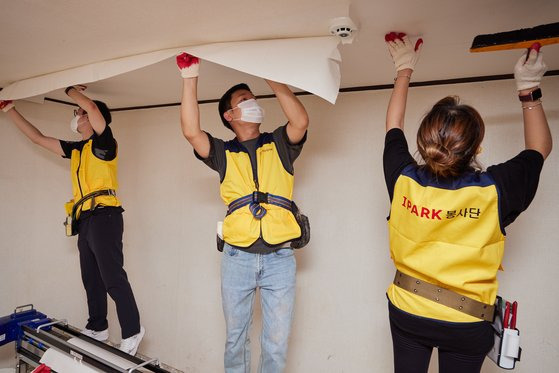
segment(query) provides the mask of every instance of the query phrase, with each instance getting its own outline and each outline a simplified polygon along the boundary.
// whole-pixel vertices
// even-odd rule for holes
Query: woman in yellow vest
[[[503,256],[506,226],[528,207],[535,194],[544,160],[552,149],[552,140],[541,102],[541,92],[538,87],[546,68],[538,48],[530,49],[529,55],[524,54],[515,66],[515,76],[524,119],[526,149],[510,160],[482,171],[476,159],[484,134],[484,121],[473,107],[460,104],[457,97],[446,97],[437,102],[422,120],[417,136],[417,146],[423,162],[419,166],[410,154],[403,130],[408,87],[422,44],[421,38],[414,46],[405,34],[390,33],[386,35],[386,41],[397,70],[394,87],[387,112],[384,157],[384,172],[391,202],[390,216],[388,220],[391,257],[397,270],[394,282],[388,287],[389,314],[393,343],[395,372],[427,372],[433,347],[439,348],[439,372],[479,372],[486,355],[493,345],[492,316],[498,285],[496,276]]]
[[[67,211],[74,210],[74,216],[77,220],[76,231],[72,234],[78,234],[78,244],[82,280],[86,291],[89,316],[88,322],[82,333],[101,342],[109,338],[107,315],[107,292],[115,302],[118,317],[121,327],[122,340],[120,347],[121,351],[134,355],[146,331],[141,327],[138,309],[123,264],[122,240],[123,228],[122,207],[116,195],[117,184],[117,144],[108,125],[111,121],[111,115],[107,105],[100,101],[93,101],[83,94],[84,86],[73,86],[66,89],[66,94],[77,103],[78,107],[70,124],[72,131],[82,136],[82,141],[65,141],[45,136],[18,112],[11,101],[0,101],[0,107],[16,125],[20,131],[34,143],[58,155],[70,159],[73,200],[67,204]]]

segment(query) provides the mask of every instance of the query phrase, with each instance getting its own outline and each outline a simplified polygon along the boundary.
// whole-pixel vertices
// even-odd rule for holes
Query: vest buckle
[[[268,193],[264,193],[259,191],[254,191],[252,194],[252,203],[258,203],[256,204],[264,203],[268,203]]]

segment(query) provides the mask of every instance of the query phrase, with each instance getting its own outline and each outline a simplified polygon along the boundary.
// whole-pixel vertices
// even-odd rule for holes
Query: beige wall
[[[390,91],[342,93],[335,107],[313,96],[301,97],[311,117],[308,142],[296,165],[295,199],[312,221],[312,242],[297,254],[298,266],[296,314],[291,338],[287,372],[390,372],[393,364],[385,292],[394,270],[388,255],[386,220],[389,204],[382,171],[382,154],[385,112]],[[187,372],[221,372],[225,325],[221,309],[219,281],[220,254],[215,250],[215,224],[226,211],[218,196],[218,175],[195,159],[179,128],[179,107],[115,113],[112,127],[119,143],[121,197],[125,208],[125,263],[147,333],[139,351]],[[9,314],[18,305],[29,303],[53,318],[67,318],[74,326],[82,327],[86,320],[86,305],[79,272],[76,238],[65,238],[63,228],[63,203],[71,197],[68,162],[30,144],[0,113],[0,205],[2,209],[0,229],[0,316]],[[516,372],[550,371],[556,364],[559,348],[559,323],[554,322],[559,304],[556,268],[559,263],[558,197],[557,193],[559,154],[557,147],[545,163],[537,195],[528,211],[509,227],[500,294],[518,299],[523,354]],[[406,131],[412,150],[419,117],[438,99],[448,94],[457,94],[480,111],[487,124],[481,159],[486,166],[512,157],[523,148],[521,115],[512,80],[436,87],[414,88],[410,91]],[[48,135],[68,138],[72,108],[51,103],[41,105],[23,102],[17,104],[21,112]],[[546,111],[557,146],[559,117],[559,77],[546,77],[542,86]],[[217,137],[231,137],[219,122],[214,103],[200,108],[204,127]],[[268,113],[262,130],[270,131],[285,120],[275,100],[261,100]],[[110,305],[110,339],[118,343],[121,337],[112,301]],[[0,348],[0,367],[13,366],[13,344]],[[258,330],[253,330],[253,362],[258,359]],[[490,361],[486,361],[483,372],[498,372]],[[260,312],[256,311],[253,329],[260,329]]]

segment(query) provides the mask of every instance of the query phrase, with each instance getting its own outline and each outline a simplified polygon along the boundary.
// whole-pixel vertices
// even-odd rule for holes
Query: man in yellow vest
[[[140,325],[139,312],[123,264],[122,240],[123,228],[122,207],[116,195],[117,184],[117,144],[108,125],[111,121],[111,115],[107,105],[100,101],[93,101],[83,94],[84,86],[67,87],[65,93],[79,105],[70,124],[72,130],[82,135],[82,141],[75,142],[59,140],[44,135],[18,112],[11,101],[0,101],[0,107],[17,127],[25,135],[34,143],[62,157],[71,159],[71,175],[73,190],[73,200],[67,205],[67,209],[74,210],[74,216],[77,220],[74,234],[78,233],[78,245],[82,280],[86,291],[89,316],[88,322],[82,333],[99,341],[108,340],[107,301],[107,292],[115,302],[122,333],[121,351],[134,355],[145,332],[144,328]]]
[[[300,153],[306,138],[308,116],[303,106],[286,85],[267,80],[288,120],[288,124],[278,127],[273,133],[260,133],[260,127],[264,113],[246,84],[238,84],[228,90],[220,100],[218,108],[222,123],[236,134],[235,140],[225,141],[215,138],[200,129],[197,90],[199,59],[184,53],[177,57],[177,64],[183,78],[183,91],[181,109],[181,125],[184,136],[193,147],[197,158],[220,174],[220,196],[228,208],[221,230],[224,243],[221,269],[222,299],[227,331],[224,359],[225,371],[229,373],[250,371],[250,355],[248,329],[251,323],[253,302],[256,289],[260,288],[263,321],[261,347],[260,371],[268,373],[282,372],[285,366],[288,339],[293,315],[296,263],[290,241],[301,237],[301,229],[295,218],[292,199],[293,183],[293,163]]]

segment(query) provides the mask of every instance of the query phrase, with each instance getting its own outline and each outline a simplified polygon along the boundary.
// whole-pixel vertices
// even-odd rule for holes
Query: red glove
[[[176,56],[176,62],[179,69],[183,78],[191,78],[199,76],[199,67],[200,63],[200,59],[184,52]]]
[[[0,101],[0,108],[3,112],[7,112],[11,109],[15,107],[15,106],[12,101],[13,100],[4,100]]]

